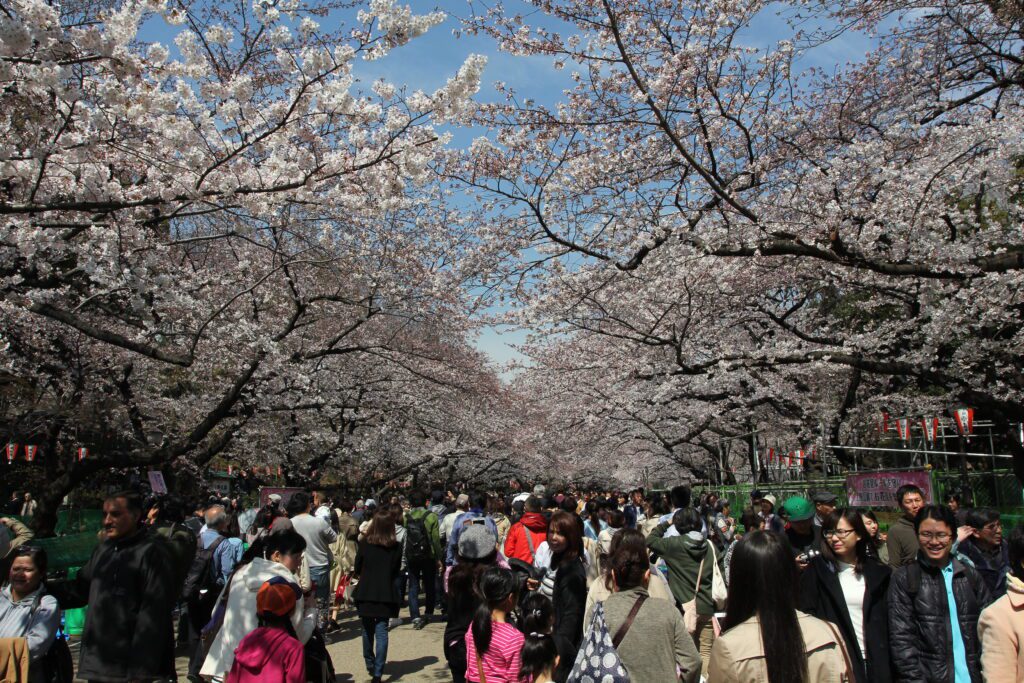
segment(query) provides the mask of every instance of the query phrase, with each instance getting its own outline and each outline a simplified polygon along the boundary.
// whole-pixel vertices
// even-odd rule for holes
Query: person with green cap
[[[821,536],[820,527],[816,527],[813,523],[815,512],[814,506],[807,498],[800,496],[794,496],[789,498],[783,503],[782,512],[787,521],[785,532],[801,569],[806,567],[809,559],[807,555],[808,551],[820,552],[821,542]]]

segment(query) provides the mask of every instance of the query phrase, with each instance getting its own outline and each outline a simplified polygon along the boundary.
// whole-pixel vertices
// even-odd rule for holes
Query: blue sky
[[[460,17],[467,17],[470,11],[469,2],[449,0],[435,4],[413,0],[411,5],[415,13],[426,13],[438,8],[448,14],[448,19],[427,34],[394,51],[383,59],[358,63],[353,74],[367,87],[380,77],[396,85],[406,84],[410,90],[421,89],[432,92],[453,76],[469,54],[485,54],[489,59],[478,100],[487,101],[498,97],[492,83],[501,81],[521,95],[549,105],[560,99],[563,90],[571,86],[569,75],[572,65],[557,71],[548,57],[518,57],[499,52],[495,43],[486,36],[452,35],[460,26]],[[840,38],[814,50],[801,60],[800,67],[814,66],[829,69],[847,62],[859,60],[871,46],[870,37],[854,34],[843,34]],[[497,363],[524,360],[513,346],[524,342],[528,332],[504,327],[485,328],[476,344]],[[763,11],[741,37],[745,44],[765,49],[791,32],[777,13],[781,5],[775,4]],[[148,41],[159,41],[174,49],[173,39],[180,28],[166,25],[161,18],[154,18],[143,27],[139,38]],[[466,145],[478,132],[463,130],[454,132],[453,144]],[[328,17],[319,20],[324,29],[334,28],[329,24],[339,19]],[[530,21],[545,21],[535,13]],[[536,11],[524,6],[523,14]],[[517,0],[509,0],[507,5],[513,5]]]

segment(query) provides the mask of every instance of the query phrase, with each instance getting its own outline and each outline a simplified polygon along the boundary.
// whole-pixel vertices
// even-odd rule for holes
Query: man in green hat
[[[820,552],[821,541],[820,528],[814,525],[815,507],[807,498],[800,496],[794,496],[787,499],[782,506],[782,514],[788,521],[785,531],[801,569],[806,567],[809,559],[806,554],[810,551]]]

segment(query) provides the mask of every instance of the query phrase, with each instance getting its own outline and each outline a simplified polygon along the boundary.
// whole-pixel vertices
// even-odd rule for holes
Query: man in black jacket
[[[921,547],[916,560],[894,571],[889,588],[890,653],[896,680],[929,683],[963,682],[982,683],[980,664],[981,644],[978,635],[979,614],[991,601],[991,595],[983,579],[975,570],[952,557],[952,548],[957,526],[953,513],[944,506],[928,505],[921,509],[913,522]]]
[[[94,681],[148,681],[174,679],[172,610],[177,596],[175,566],[167,542],[141,525],[142,500],[135,492],[115,493],[103,503],[104,540],[97,546],[88,562],[71,581],[48,586],[48,591],[57,598],[62,609],[89,606],[81,644],[81,654],[76,678]]]
[[[984,579],[993,597],[998,598],[1006,593],[1006,578],[1010,569],[1008,546],[1003,540],[1002,525],[999,511],[988,508],[978,508],[969,510],[966,516],[967,525],[970,529],[971,536],[959,545],[959,550],[974,563],[975,567]]]

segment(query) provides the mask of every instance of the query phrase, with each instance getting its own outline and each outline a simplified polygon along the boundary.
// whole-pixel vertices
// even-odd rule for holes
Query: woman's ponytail
[[[498,607],[514,594],[516,589],[513,575],[510,570],[499,567],[490,567],[481,574],[476,588],[480,601],[475,613],[471,628],[476,652],[482,656],[489,648],[492,637],[492,610]]]

